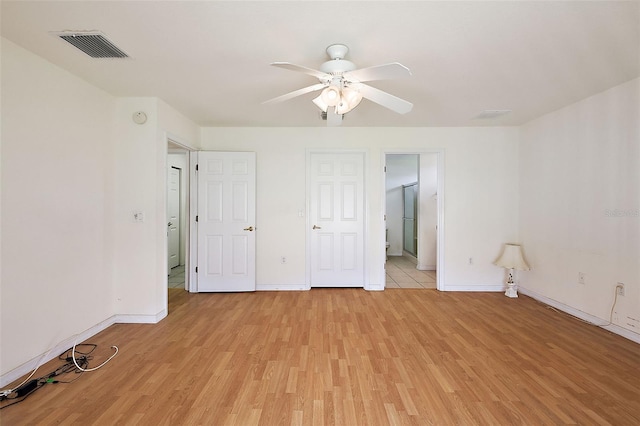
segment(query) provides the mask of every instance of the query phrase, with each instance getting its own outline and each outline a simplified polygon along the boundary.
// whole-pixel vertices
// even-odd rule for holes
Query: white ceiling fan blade
[[[328,107],[327,112],[327,126],[331,127],[340,126],[342,123],[342,118],[343,120],[342,114],[337,114],[336,111],[335,107]]]
[[[305,87],[288,93],[266,101],[262,102],[263,104],[270,103],[280,102],[285,101],[304,94],[322,89],[327,86],[323,83],[319,83],[311,86]]]
[[[350,81],[367,82],[365,81],[383,80],[404,78],[412,75],[409,69],[400,63],[394,62],[395,63],[390,63],[351,71],[344,74],[345,78]]]
[[[401,114],[406,114],[412,110],[413,104],[407,101],[383,91],[364,84],[359,84],[358,89],[362,96],[382,106]]]
[[[331,76],[326,73],[316,70],[302,66],[286,62],[274,62],[270,65],[286,69],[293,71],[300,72],[316,77],[322,80],[330,80]]]

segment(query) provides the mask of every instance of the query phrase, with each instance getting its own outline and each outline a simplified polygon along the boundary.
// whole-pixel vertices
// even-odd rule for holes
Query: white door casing
[[[168,171],[167,217],[168,217],[167,231],[168,251],[168,266],[169,270],[180,265],[180,234],[179,230],[180,220],[180,187],[181,169],[171,166]]]
[[[198,153],[197,186],[197,260],[197,292],[225,292],[256,291],[255,266],[255,193],[256,189],[255,172],[255,152],[206,152],[202,151]]]
[[[309,163],[309,182],[310,256],[310,287],[364,287],[364,231],[365,227],[364,210],[364,153],[311,153]]]

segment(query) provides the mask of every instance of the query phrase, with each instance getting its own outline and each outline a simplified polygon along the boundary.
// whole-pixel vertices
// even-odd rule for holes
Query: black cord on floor
[[[30,380],[17,388],[9,395],[4,395],[0,397],[0,410],[21,402],[38,390],[47,384],[71,383],[78,379],[85,371],[79,369],[74,362],[72,351],[73,348],[71,348],[59,355],[58,359],[65,362],[63,364],[51,372],[38,378]],[[89,363],[94,357],[90,354],[96,349],[97,345],[93,344],[79,344],[75,346],[75,360],[78,366],[84,369],[88,369]],[[79,375],[71,380],[59,380],[55,378],[72,373]],[[12,401],[9,403],[5,402]]]

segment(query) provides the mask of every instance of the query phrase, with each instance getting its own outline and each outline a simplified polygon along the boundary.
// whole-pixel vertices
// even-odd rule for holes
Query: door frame
[[[363,225],[363,288],[366,290],[371,290],[368,267],[369,261],[369,257],[367,249],[369,241],[368,231],[369,227],[369,207],[367,193],[367,181],[369,158],[369,150],[365,149],[306,149],[306,230],[305,234],[306,242],[306,253],[305,290],[311,290],[311,228],[313,224],[311,222],[311,196],[312,192],[311,183],[311,155],[316,154],[363,154],[363,206],[364,210]]]
[[[185,182],[185,193],[190,195],[191,191],[191,153],[196,151],[185,142],[178,137],[167,132],[165,136],[166,146],[164,161],[164,174],[165,178],[164,182],[165,206],[166,206],[166,196],[168,189],[168,154],[183,154],[186,156],[185,167],[182,171],[181,175]],[[185,291],[189,289],[191,281],[191,277],[186,271],[189,271],[191,263],[191,221],[187,220],[184,235],[180,237],[185,239]],[[168,289],[168,251],[168,238],[166,230],[166,225],[168,220],[166,207],[163,213],[164,217],[163,221],[164,229],[163,235],[164,257],[165,261],[164,268],[165,273],[164,290]],[[189,196],[187,195],[185,202],[185,209],[184,213],[187,218],[190,218],[191,205]],[[165,309],[168,313],[168,292],[165,290]]]
[[[189,226],[187,232],[189,236],[189,252],[186,257],[189,259],[189,265],[197,265],[198,260],[197,241],[197,230],[196,217],[198,198],[198,193],[196,169],[198,161],[197,151],[189,152],[189,162],[188,160],[189,169],[188,173],[190,182],[189,189],[189,199],[188,203],[189,207],[188,220]],[[197,293],[197,276],[195,271],[195,267],[185,267],[185,280],[188,280],[188,284],[185,289],[192,293]]]
[[[386,230],[386,156],[389,154],[411,154],[415,155],[428,154],[433,154],[437,155],[437,225],[436,268],[437,280],[436,279],[437,290],[442,291],[446,291],[445,258],[445,234],[444,211],[445,192],[444,177],[445,153],[444,149],[433,148],[415,149],[388,148],[382,151],[381,166],[380,174],[381,178],[381,197],[383,209],[383,213],[380,218],[381,229]],[[385,259],[385,233],[382,231],[378,246],[381,252],[380,259]],[[385,260],[380,265],[380,272],[384,286],[386,279]]]

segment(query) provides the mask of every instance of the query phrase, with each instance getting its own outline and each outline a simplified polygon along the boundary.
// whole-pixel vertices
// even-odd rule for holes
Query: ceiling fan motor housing
[[[356,65],[350,61],[344,59],[349,49],[346,45],[340,44],[334,44],[327,47],[326,51],[331,60],[323,63],[320,67],[320,71],[333,75],[341,75],[346,72],[352,71],[356,69]]]
[[[346,60],[339,59],[335,59],[330,61],[324,62],[320,67],[320,71],[333,75],[341,75],[346,72],[352,71],[356,69],[356,65],[350,61]]]

